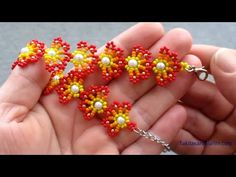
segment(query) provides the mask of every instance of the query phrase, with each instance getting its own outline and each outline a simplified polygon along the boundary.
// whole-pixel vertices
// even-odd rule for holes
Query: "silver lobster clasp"
[[[194,72],[199,80],[201,81],[205,81],[208,77],[208,71],[203,67],[205,66],[201,67],[190,66],[185,70],[189,72]]]

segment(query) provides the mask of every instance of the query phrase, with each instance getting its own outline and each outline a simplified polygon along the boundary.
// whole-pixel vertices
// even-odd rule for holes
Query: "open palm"
[[[32,64],[23,69],[18,67],[14,69],[8,79],[0,89],[0,153],[45,154],[141,154],[158,154],[163,150],[162,146],[147,140],[125,130],[121,132],[118,137],[112,138],[108,136],[103,126],[101,126],[98,120],[92,120],[88,121],[84,120],[81,113],[77,108],[77,101],[73,101],[66,105],[60,104],[56,92],[46,96],[42,96],[41,94],[49,79],[49,75],[45,69],[43,60],[35,64]],[[148,79],[136,85],[131,84],[128,80],[128,75],[124,72],[120,78],[107,83],[101,79],[99,71],[95,71],[86,81],[85,86],[92,85],[108,85],[110,89],[110,94],[108,98],[109,103],[115,100],[121,101],[128,101],[134,105],[130,113],[130,118],[137,123],[139,128],[152,131],[170,144],[176,135],[183,126],[186,119],[186,112],[183,106],[176,104],[179,99],[186,93],[188,89],[194,82],[195,78],[192,74],[183,72],[179,74],[177,80],[164,88],[156,86],[154,77]],[[180,58],[195,66],[200,66],[200,60],[196,57],[192,55],[186,55],[190,50],[192,43],[191,37],[189,33],[182,29],[174,29],[165,34],[162,26],[158,23],[141,23],[132,27],[113,39],[114,43],[125,51],[126,57],[134,45],[141,45],[145,48],[150,50],[155,57],[161,47],[166,46],[179,53]]]

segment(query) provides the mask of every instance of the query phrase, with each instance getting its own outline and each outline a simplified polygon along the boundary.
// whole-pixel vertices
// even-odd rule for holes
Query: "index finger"
[[[192,47],[189,53],[198,57],[201,61],[203,66],[205,66],[206,69],[210,72],[211,72],[210,70],[210,66],[211,60],[219,49],[221,48],[223,47],[221,47],[210,45],[194,44],[196,45],[192,45]],[[236,55],[236,50],[233,50],[232,48],[232,53],[233,51]]]

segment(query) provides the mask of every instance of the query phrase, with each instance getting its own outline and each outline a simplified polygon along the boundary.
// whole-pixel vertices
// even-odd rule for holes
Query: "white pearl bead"
[[[74,59],[79,60],[83,60],[84,58],[82,54],[76,54],[74,57]]]
[[[76,85],[72,85],[71,90],[73,93],[78,93],[79,91],[79,87]]]
[[[61,78],[57,75],[56,74],[53,78],[54,81],[56,81],[60,79]]]
[[[135,59],[132,59],[128,61],[128,65],[131,67],[135,67],[139,64],[138,63]]]
[[[28,47],[25,47],[21,49],[21,53],[28,53],[30,51]]]
[[[103,105],[100,101],[96,101],[98,102],[95,102],[94,107],[98,109],[100,109],[104,106]]]
[[[156,64],[156,68],[159,69],[163,70],[165,68],[165,64],[162,62],[160,62]]]
[[[48,51],[48,55],[51,56],[55,56],[56,54],[56,52],[52,49]]]
[[[123,124],[125,123],[125,119],[121,116],[120,115],[117,119],[118,124],[122,125]]]
[[[101,61],[102,61],[103,64],[108,65],[110,64],[110,59],[107,57],[103,57]]]

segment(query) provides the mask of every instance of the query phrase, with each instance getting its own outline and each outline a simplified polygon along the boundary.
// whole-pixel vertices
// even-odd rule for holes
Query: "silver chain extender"
[[[133,131],[139,135],[148,139],[152,141],[158,142],[157,143],[162,145],[164,148],[163,152],[167,152],[171,150],[170,147],[170,145],[164,141],[162,140],[161,139],[161,138],[156,135],[154,135],[151,133],[147,131],[143,130],[139,128],[135,128]]]

